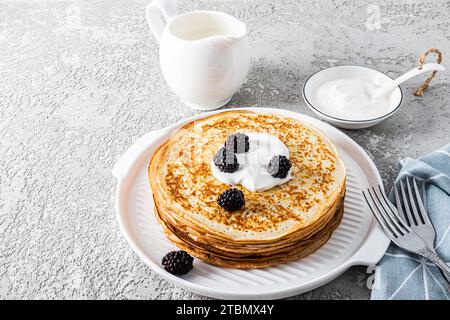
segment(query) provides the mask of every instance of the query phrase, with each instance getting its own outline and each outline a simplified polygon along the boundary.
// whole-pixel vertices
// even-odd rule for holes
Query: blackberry
[[[247,135],[240,133],[236,133],[228,136],[225,143],[225,147],[226,149],[231,150],[235,153],[244,153],[249,151],[249,138]]]
[[[185,251],[179,250],[181,251],[172,251],[166,254],[162,259],[161,263],[165,270],[172,274],[177,275],[183,275],[189,272],[193,267],[193,257],[191,256]]]
[[[281,178],[281,179],[285,178],[288,174],[291,167],[291,163],[289,159],[285,156],[279,155],[275,155],[277,156],[272,157],[268,165],[267,171],[272,177],[277,178]]]
[[[228,211],[234,211],[238,210],[244,206],[245,202],[244,195],[242,191],[236,188],[231,188],[226,190],[221,194],[220,194],[217,200],[218,204],[223,208]]]
[[[238,170],[239,168],[239,164],[236,155],[225,148],[221,148],[217,153],[215,156],[213,161],[215,165],[220,171],[228,173],[232,173]]]

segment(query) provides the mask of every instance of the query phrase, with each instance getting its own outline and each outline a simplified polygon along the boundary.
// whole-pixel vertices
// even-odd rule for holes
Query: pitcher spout
[[[233,28],[234,30],[229,34],[223,35],[228,38],[229,41],[237,41],[242,39],[246,37],[247,35],[247,28],[245,24],[240,21],[237,20]]]

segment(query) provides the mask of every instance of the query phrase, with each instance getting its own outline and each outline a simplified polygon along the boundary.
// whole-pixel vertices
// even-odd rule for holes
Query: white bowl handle
[[[114,166],[112,170],[113,175],[120,180],[132,173],[132,168],[135,167],[136,162],[142,158],[144,154],[151,151],[150,147],[158,141],[167,130],[164,129],[153,131],[147,133],[141,137],[128,148],[117,161]]]
[[[146,18],[150,28],[152,32],[158,43],[159,43],[162,35],[162,33],[169,20],[177,15],[177,12],[171,0],[155,0],[148,4],[146,11]],[[162,14],[165,19],[165,22],[161,21],[158,15],[158,13]]]

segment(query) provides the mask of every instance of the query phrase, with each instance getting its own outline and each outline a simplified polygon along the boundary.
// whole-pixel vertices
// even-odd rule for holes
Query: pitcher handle
[[[170,19],[177,15],[176,9],[171,0],[155,0],[148,4],[146,11],[146,18],[150,28],[152,32],[158,43],[159,43],[164,29]],[[159,18],[158,13],[162,14],[165,20],[163,21]]]

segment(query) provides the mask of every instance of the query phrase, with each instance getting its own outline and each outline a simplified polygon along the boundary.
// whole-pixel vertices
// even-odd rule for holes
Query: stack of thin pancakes
[[[156,216],[170,240],[183,250],[198,258],[215,265],[236,268],[261,268],[305,257],[323,245],[330,237],[332,232],[340,223],[343,213],[343,202],[345,191],[345,168],[330,140],[318,129],[294,119],[272,114],[239,110],[220,113],[190,123],[181,128],[155,152],[149,164],[148,173],[154,199]],[[244,192],[245,204],[239,211],[229,212],[217,205],[217,198],[222,192],[231,187],[214,178],[210,170],[211,161],[226,139],[227,135],[239,132],[267,133],[278,137],[289,148],[292,180],[265,191],[251,192],[239,185],[235,186]]]

